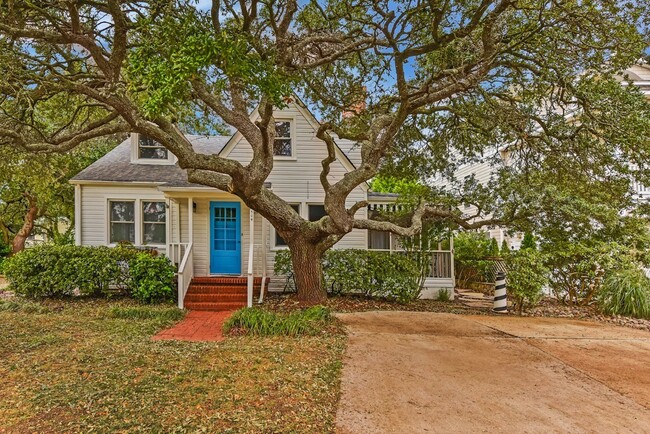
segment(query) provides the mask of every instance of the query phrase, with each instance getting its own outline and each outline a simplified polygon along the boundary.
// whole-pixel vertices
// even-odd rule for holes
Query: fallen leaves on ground
[[[3,361],[0,367],[0,408],[1,432],[225,432],[331,432],[338,399],[341,361],[346,336],[339,333],[325,333],[319,336],[259,338],[246,336],[232,338],[220,343],[195,343],[172,341],[152,341],[151,336],[175,322],[166,314],[129,318],[116,318],[107,313],[116,307],[131,306],[129,302],[83,301],[44,303],[42,309],[0,309],[0,357]]]

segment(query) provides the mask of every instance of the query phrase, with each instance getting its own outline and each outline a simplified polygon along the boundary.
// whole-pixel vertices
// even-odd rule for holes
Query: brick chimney
[[[347,108],[342,112],[342,119],[348,119],[358,115],[363,112],[366,108],[366,100],[367,90],[366,86],[363,86],[361,94],[357,97],[359,98],[358,102],[353,103]]]

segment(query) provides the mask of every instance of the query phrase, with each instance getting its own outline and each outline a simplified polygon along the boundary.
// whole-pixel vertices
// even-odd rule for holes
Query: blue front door
[[[239,202],[210,202],[210,272],[213,274],[241,274],[241,207]]]

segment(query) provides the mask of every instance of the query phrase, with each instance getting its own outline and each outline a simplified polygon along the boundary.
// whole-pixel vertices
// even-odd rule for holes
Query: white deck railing
[[[188,243],[185,247],[183,256],[178,267],[177,278],[178,276],[178,307],[183,310],[184,307],[184,299],[192,279],[194,276],[193,251],[193,243]]]
[[[367,249],[370,251],[383,252],[391,254],[412,255],[418,255],[423,254],[429,256],[430,254],[430,261],[427,268],[427,278],[440,279],[454,279],[454,269],[453,256],[451,250],[438,250],[416,251],[409,251],[402,249]]]

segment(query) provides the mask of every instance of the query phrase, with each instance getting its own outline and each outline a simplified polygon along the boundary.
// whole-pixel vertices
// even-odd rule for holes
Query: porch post
[[[266,280],[267,259],[267,255],[268,247],[267,242],[268,238],[267,233],[267,227],[268,221],[262,217],[261,220],[261,234],[262,240],[261,244],[262,252],[262,279],[260,287],[260,294],[259,298],[258,303],[262,303],[264,295]]]
[[[193,211],[194,213],[193,206],[193,197],[189,197],[188,200],[188,243],[192,243],[193,241]]]
[[[172,260],[171,245],[173,241],[172,230],[173,221],[174,217],[173,212],[171,199],[165,197],[166,224],[165,222],[166,252],[166,256]]]
[[[455,288],[455,269],[454,248],[454,238],[453,233],[450,237],[450,267],[451,271],[452,287],[452,298],[454,293],[453,288]]]
[[[248,256],[247,279],[247,306],[252,308],[253,302],[253,279],[254,281],[253,272],[254,250],[254,211],[251,209],[249,209],[249,247]]]

